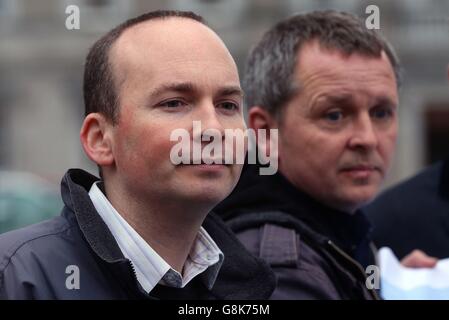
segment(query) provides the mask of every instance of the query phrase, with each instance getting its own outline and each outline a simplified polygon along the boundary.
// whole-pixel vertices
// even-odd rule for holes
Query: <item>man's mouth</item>
[[[204,161],[199,162],[201,163],[197,163],[183,164],[182,167],[193,170],[201,172],[213,173],[215,174],[222,173],[229,168],[232,166],[228,164],[210,163],[209,164]]]
[[[374,165],[366,164],[360,164],[356,165],[353,165],[344,167],[339,171],[344,174],[349,175],[354,178],[358,178],[361,179],[370,177],[373,174],[377,172],[377,173],[381,173],[380,167]]]
[[[224,159],[220,158],[202,158],[200,159],[195,159],[190,161],[191,166],[192,165],[229,165],[225,163]]]
[[[225,168],[230,167],[233,165],[231,164],[227,164],[221,159],[216,158],[212,159],[208,158],[209,159],[203,159],[194,161],[192,160],[191,159],[189,163],[181,163],[180,165],[184,167],[190,167],[205,170],[213,170],[213,171]]]
[[[363,165],[358,165],[348,166],[343,168],[342,171],[355,171],[353,170],[360,171],[369,171],[378,170],[378,167],[373,165],[367,165],[361,164]]]

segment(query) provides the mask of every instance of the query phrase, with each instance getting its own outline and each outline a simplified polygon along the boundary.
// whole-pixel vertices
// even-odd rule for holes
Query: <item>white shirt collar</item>
[[[213,287],[220,268],[223,262],[224,256],[222,252],[203,227],[200,228],[194,243],[184,266],[182,275],[172,268],[126,221],[115,209],[97,185],[98,181],[91,186],[89,194],[95,208],[106,224],[117,242],[124,256],[131,261],[135,270],[138,281],[144,290],[148,293],[159,283],[170,286],[177,287],[184,287],[195,277],[202,274],[201,279],[210,290]]]

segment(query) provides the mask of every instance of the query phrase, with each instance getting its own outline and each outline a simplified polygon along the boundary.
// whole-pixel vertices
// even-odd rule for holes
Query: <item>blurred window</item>
[[[426,151],[426,161],[428,165],[437,161],[442,160],[449,156],[449,103],[444,104],[434,104],[429,106],[425,111],[426,139],[427,150]]]

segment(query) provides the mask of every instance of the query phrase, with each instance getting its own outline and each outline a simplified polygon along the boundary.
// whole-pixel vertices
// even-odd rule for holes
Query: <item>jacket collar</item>
[[[359,246],[365,245],[369,238],[372,229],[371,225],[363,212],[359,211],[353,214],[346,213],[327,207],[295,187],[280,173],[270,176],[259,176],[257,165],[245,165],[244,172],[237,186],[231,195],[220,204],[215,210],[226,220],[230,220],[242,215],[254,212],[270,212],[279,211],[286,212],[292,215],[316,234],[315,238],[320,239],[324,237],[333,241],[340,247],[349,253],[357,251]]]
[[[61,184],[61,191],[63,202],[74,214],[79,227],[89,245],[92,249],[100,258],[109,263],[123,261],[126,260],[112,234],[96,210],[88,194],[88,191],[94,182],[98,181],[99,179],[83,170],[79,169],[70,169],[63,178]]]
[[[261,260],[252,256],[218,217],[211,212],[204,221],[203,226],[224,253],[224,261],[214,286],[211,292],[217,299],[267,299],[275,288],[275,277],[268,265]],[[116,241],[104,222],[96,211],[87,192],[93,183],[100,179],[80,169],[70,169],[63,178],[61,184],[61,192],[64,204],[74,214],[77,223],[88,244],[99,258],[108,263],[124,265],[127,261],[123,255]]]

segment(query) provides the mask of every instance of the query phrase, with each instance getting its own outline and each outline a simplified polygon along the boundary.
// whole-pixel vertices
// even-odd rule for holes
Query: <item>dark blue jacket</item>
[[[438,162],[417,175],[383,193],[371,204],[364,209],[374,226],[373,238],[378,248],[385,246],[391,247],[395,254],[401,259],[413,250],[418,249],[422,250],[428,254],[440,258],[449,258],[449,159],[442,162]]]
[[[35,225],[0,235],[0,299],[143,299],[152,297],[143,291],[138,283],[130,261],[125,258],[108,228],[96,211],[87,192],[97,178],[79,169],[70,169],[62,180],[62,195],[65,206],[60,216]],[[225,259],[215,284],[211,291],[198,284],[194,289],[174,289],[173,297],[166,293],[161,297],[173,299],[179,298],[208,299],[264,299],[269,297],[274,288],[275,282],[274,276],[266,264],[250,255],[238,241],[229,229],[212,213],[205,220],[203,226],[224,253]],[[72,265],[79,270],[79,290],[72,277],[75,273]],[[191,296],[184,294],[191,291]]]

